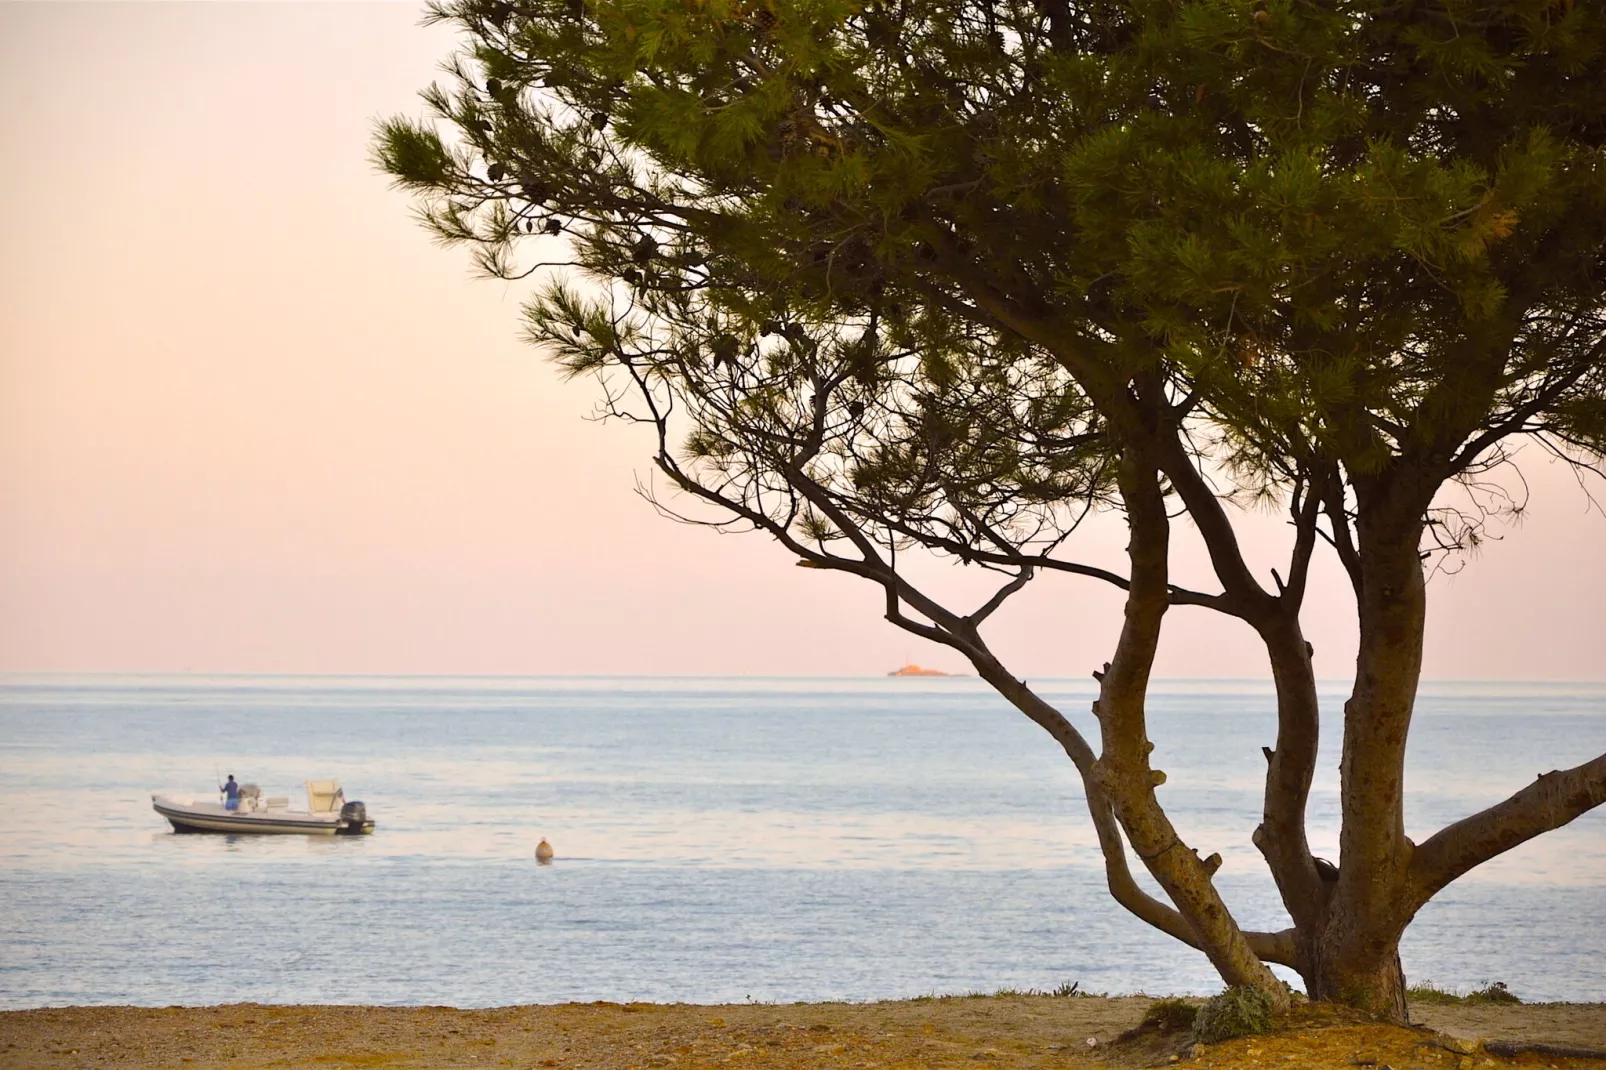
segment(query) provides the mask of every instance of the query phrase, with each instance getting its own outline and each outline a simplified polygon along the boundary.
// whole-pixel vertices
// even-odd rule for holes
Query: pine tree
[[[1480,479],[1526,441],[1586,468],[1606,453],[1606,14],[1570,0],[1076,2],[1035,0],[444,0],[432,12],[465,32],[450,86],[426,90],[430,119],[383,122],[375,153],[443,240],[468,245],[491,276],[536,279],[527,334],[572,373],[597,376],[608,412],[657,428],[656,464],[679,492],[662,503],[697,521],[766,531],[806,566],[856,574],[884,589],[888,620],[964,655],[984,679],[1056,740],[1079,769],[1115,899],[1145,921],[1205,952],[1225,981],[1287,999],[1265,962],[1296,968],[1310,995],[1405,1019],[1398,937],[1430,897],[1473,867],[1606,801],[1606,755],[1542,777],[1506,800],[1414,844],[1403,832],[1404,748],[1419,680],[1429,568],[1476,541],[1497,501],[1478,497]],[[1275,934],[1243,931],[1211,881],[1219,860],[1183,845],[1156,796],[1144,696],[1167,609],[1200,605],[1246,622],[1262,639],[1276,685],[1278,723],[1256,842],[1292,922]],[[1095,742],[1008,670],[983,639],[983,622],[1027,584],[1053,574],[1087,577],[1126,591],[1126,618],[1100,682]],[[1314,553],[1334,552],[1352,580],[1361,638],[1354,688],[1344,711],[1341,856],[1336,867],[1311,856],[1304,820],[1319,736],[1316,686],[1300,614]],[[1245,565],[1233,529],[1245,501],[1280,501],[1294,530],[1289,563],[1268,588]],[[917,547],[997,574],[997,592],[966,612],[943,603],[897,567]],[[1124,575],[1074,561],[1078,522],[1106,508],[1123,511],[1132,533]],[[1169,517],[1181,510],[1205,538],[1220,591],[1194,592],[1169,582]],[[1150,897],[1131,876],[1128,843],[1167,896]]]

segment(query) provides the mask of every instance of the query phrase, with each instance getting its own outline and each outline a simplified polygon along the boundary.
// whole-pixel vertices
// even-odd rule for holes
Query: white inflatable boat
[[[246,783],[240,785],[238,809],[229,810],[220,802],[205,802],[159,795],[152,795],[153,808],[170,822],[177,833],[200,832],[270,834],[353,835],[373,833],[375,823],[367,816],[364,802],[346,801],[338,780],[306,781],[307,810],[290,810],[288,797],[262,797],[258,785]]]

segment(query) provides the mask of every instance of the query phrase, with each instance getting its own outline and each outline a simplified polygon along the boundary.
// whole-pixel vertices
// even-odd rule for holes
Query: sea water
[[[233,1001],[482,1005],[598,999],[700,1002],[882,999],[1009,988],[1204,994],[1220,987],[1203,956],[1145,927],[1110,900],[1075,772],[1057,745],[975,679],[8,677],[0,688],[0,1008],[72,1004],[203,1004]],[[1418,915],[1401,950],[1409,977],[1457,988],[1501,980],[1527,1000],[1606,1000],[1606,809],[1516,849],[1451,886]],[[1416,839],[1501,799],[1543,771],[1574,765],[1606,750],[1606,685],[1441,684],[1424,688],[1408,754],[1407,831]],[[1259,818],[1264,746],[1274,742],[1273,699],[1263,682],[1178,682],[1157,685],[1151,703],[1154,764],[1170,777],[1158,794],[1190,846],[1225,857],[1216,882],[1246,926],[1278,929],[1287,923],[1250,835]],[[303,779],[337,777],[378,823],[372,837],[177,836],[149,806],[153,791],[209,799],[226,773],[301,803]],[[1337,716],[1343,692],[1325,693],[1324,750],[1309,812],[1314,851],[1337,860]],[[1034,685],[1091,734],[1091,683],[1035,680]],[[532,857],[542,836],[558,853],[550,866]]]

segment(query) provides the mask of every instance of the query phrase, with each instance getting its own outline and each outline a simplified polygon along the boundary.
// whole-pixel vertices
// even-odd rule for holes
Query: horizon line
[[[634,679],[697,680],[753,679],[758,680],[966,680],[985,683],[976,673],[945,673],[941,675],[900,677],[893,673],[818,673],[814,674],[729,672],[685,673],[617,672],[589,673],[531,672],[461,672],[447,671],[397,672],[260,670],[204,670],[198,669],[128,670],[122,669],[62,670],[0,669],[0,681],[25,677],[116,677],[342,679],[585,680]],[[1606,685],[1606,678],[1498,678],[1422,676],[1419,683],[1494,684]],[[1270,673],[1263,676],[1153,676],[1150,680],[1160,683],[1271,683]],[[1026,674],[1022,680],[1092,682],[1091,675],[1062,676],[1047,674]],[[1317,677],[1317,684],[1350,683],[1353,677]]]

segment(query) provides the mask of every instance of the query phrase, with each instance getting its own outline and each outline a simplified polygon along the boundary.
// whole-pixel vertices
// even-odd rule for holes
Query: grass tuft
[[[1468,1003],[1520,1004],[1524,1001],[1510,991],[1505,982],[1488,982],[1482,989],[1476,989],[1469,993],[1466,998]]]
[[[1272,1029],[1274,1008],[1270,996],[1248,987],[1233,987],[1207,1001],[1198,1011],[1192,1023],[1194,1040],[1203,1043],[1212,1044],[1233,1038],[1267,1033]]]
[[[1079,982],[1065,982],[1047,990],[1035,988],[1018,989],[1013,987],[1003,987],[994,991],[991,995],[1001,997],[1021,996],[1034,997],[1056,997],[1063,998],[1089,994],[1080,991]],[[981,991],[967,994],[974,996],[986,996]]]
[[[1165,998],[1157,1000],[1149,1006],[1142,1019],[1142,1027],[1152,1027],[1163,1033],[1177,1032],[1192,1029],[1200,1008],[1181,999]]]
[[[1440,1005],[1452,1005],[1464,1002],[1464,997],[1454,992],[1436,986],[1429,982],[1422,982],[1408,987],[1406,991],[1406,999],[1411,1002]]]
[[[1486,982],[1482,988],[1477,988],[1463,994],[1434,986],[1430,981],[1410,986],[1405,993],[1408,1001],[1427,1004],[1448,1005],[1479,1004],[1521,1004],[1522,1000],[1508,989],[1504,982]]]

